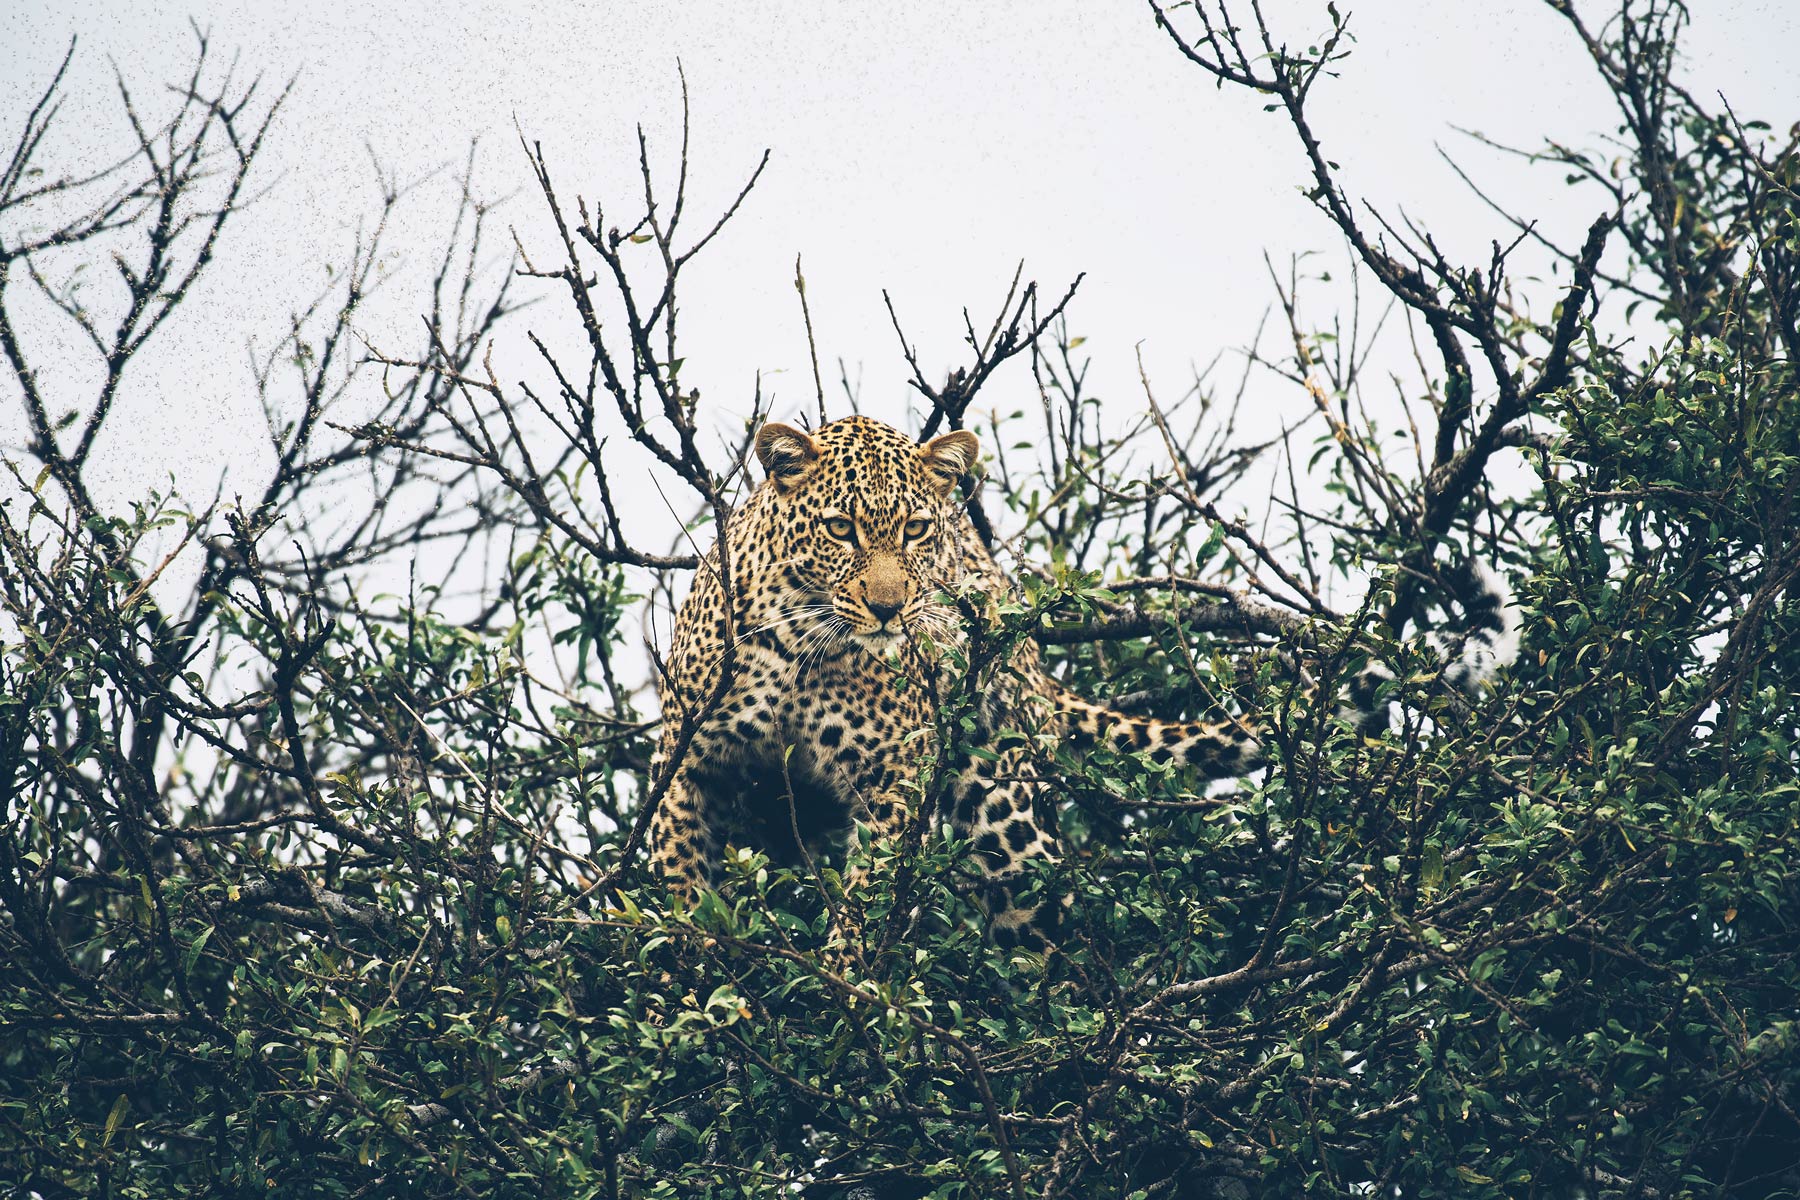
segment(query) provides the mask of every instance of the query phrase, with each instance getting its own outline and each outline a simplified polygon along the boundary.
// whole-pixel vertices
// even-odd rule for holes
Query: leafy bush
[[[1266,364],[1317,410],[1316,504],[1290,482],[1291,532],[1271,546],[1219,512],[1216,497],[1259,461],[1206,390],[1144,419],[1163,464],[1126,466],[1133,439],[1102,432],[1064,312],[1018,280],[969,366],[933,386],[906,352],[927,428],[963,426],[975,395],[1009,359],[1029,363],[1042,404],[984,429],[996,457],[971,512],[1018,548],[1021,587],[966,668],[975,689],[1032,637],[1082,692],[1169,716],[1240,707],[1277,751],[1268,771],[1214,792],[1151,762],[1102,752],[1059,760],[1058,818],[1071,854],[1041,884],[1072,897],[1063,942],[1046,957],[995,948],[967,888],[964,848],[941,836],[861,849],[881,863],[866,894],[844,895],[836,855],[795,861],[735,848],[720,889],[686,912],[641,873],[645,820],[665,784],[627,643],[645,596],[665,605],[694,557],[653,551],[608,487],[608,430],[652,455],[701,528],[723,519],[742,481],[698,448],[716,420],[681,381],[673,318],[679,272],[718,230],[686,231],[678,202],[614,223],[590,202],[573,221],[540,154],[531,161],[544,212],[532,258],[497,284],[479,272],[485,208],[470,195],[431,310],[443,315],[412,359],[352,349],[380,233],[261,372],[277,471],[254,504],[191,514],[167,496],[110,515],[88,491],[89,454],[126,364],[201,275],[274,110],[200,64],[171,135],[89,183],[31,173],[54,104],[30,113],[0,189],[0,342],[31,439],[0,512],[0,948],[0,1179],[21,1196],[1222,1196],[1277,1195],[1768,1197],[1800,1193],[1800,734],[1796,146],[1706,107],[1670,81],[1680,6],[1640,3],[1596,33],[1554,0],[1621,106],[1621,171],[1555,144],[1539,154],[1604,208],[1546,315],[1506,283],[1507,252],[1467,270],[1419,238],[1369,231],[1306,120],[1313,87],[1343,59],[1343,19],[1303,55],[1205,5],[1155,15],[1196,69],[1259,94],[1294,127],[1313,196],[1361,271],[1402,306],[1437,359],[1412,386],[1428,417],[1402,445],[1361,412],[1363,349],[1311,331],[1285,288],[1294,353]],[[1526,651],[1493,691],[1471,703],[1439,686],[1416,628],[1455,625],[1435,563],[1497,561],[1518,587]],[[118,254],[129,297],[116,316],[64,309],[92,331],[105,382],[84,405],[45,392],[17,313],[28,277],[50,288],[101,249]],[[541,388],[507,390],[479,365],[522,276],[567,297],[591,354],[578,364],[544,351]],[[1398,667],[1394,727],[1368,738],[1335,717],[1338,682],[1371,657]],[[371,570],[410,559],[453,563],[443,580],[388,603],[367,592]],[[1357,612],[1331,612],[1324,582],[1347,570],[1372,581]],[[833,906],[863,910],[863,943],[827,949]],[[158,582],[170,562],[200,561],[198,584],[172,601]],[[472,611],[446,597],[493,550]],[[1500,455],[1521,455],[1530,485],[1496,484]],[[1623,342],[1623,321],[1654,321],[1661,343]]]

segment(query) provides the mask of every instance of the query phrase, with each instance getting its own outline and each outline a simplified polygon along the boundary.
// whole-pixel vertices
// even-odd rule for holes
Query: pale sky
[[[812,386],[792,267],[802,253],[824,372],[847,359],[869,412],[900,420],[910,391],[880,294],[888,288],[931,374],[963,361],[960,309],[989,319],[1018,260],[1053,295],[1086,270],[1070,321],[1094,359],[1091,386],[1111,405],[1140,408],[1135,345],[1159,390],[1178,395],[1195,365],[1246,342],[1272,296],[1262,258],[1321,251],[1314,263],[1341,278],[1344,259],[1333,228],[1299,195],[1304,166],[1290,129],[1248,94],[1220,89],[1173,50],[1144,6],[1132,3],[674,4],[271,4],[11,0],[0,8],[0,138],[9,144],[74,32],[81,39],[60,124],[42,161],[53,170],[98,161],[121,133],[111,63],[147,101],[189,64],[191,16],[243,73],[299,81],[255,177],[262,199],[229,232],[207,285],[162,336],[160,352],[131,373],[100,471],[106,493],[129,497],[169,473],[202,493],[227,470],[227,492],[256,490],[262,452],[243,346],[247,335],[269,341],[342,259],[376,197],[367,147],[403,180],[450,168],[416,193],[392,244],[404,255],[395,284],[364,313],[364,332],[378,345],[409,348],[422,303],[406,272],[423,270],[454,208],[450,180],[472,136],[482,137],[477,186],[491,196],[518,193],[500,212],[528,249],[547,253],[552,241],[513,127],[540,141],[561,187],[623,209],[637,198],[635,127],[641,121],[666,164],[677,145],[678,60],[693,97],[693,205],[708,216],[739,187],[765,146],[773,161],[742,213],[686,280],[686,374],[723,416],[742,417],[759,370],[785,416],[811,404]],[[1315,98],[1316,127],[1353,196],[1431,228],[1449,254],[1485,262],[1488,241],[1511,236],[1437,158],[1440,143],[1555,240],[1575,243],[1601,203],[1548,169],[1528,171],[1467,141],[1456,126],[1527,147],[1547,137],[1590,146],[1617,121],[1570,32],[1541,2],[1421,3],[1381,0],[1350,9],[1356,51]],[[1703,96],[1723,89],[1739,113],[1783,126],[1800,115],[1800,7],[1777,0],[1699,0],[1686,41],[1685,81]],[[503,375],[525,372],[524,329],[573,348],[569,324],[552,301],[516,318],[495,353]],[[1300,45],[1325,27],[1322,1],[1269,0],[1271,23]],[[34,331],[48,386],[81,400],[80,369],[47,330]],[[1023,360],[1004,368],[983,395],[989,407],[1037,403]],[[1272,381],[1256,394],[1263,422],[1294,418],[1304,398]]]

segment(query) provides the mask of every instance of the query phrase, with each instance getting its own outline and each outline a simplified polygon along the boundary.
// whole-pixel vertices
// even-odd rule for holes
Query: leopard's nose
[[[870,598],[865,600],[867,608],[880,624],[885,627],[889,622],[899,614],[903,604],[896,602],[879,602]]]

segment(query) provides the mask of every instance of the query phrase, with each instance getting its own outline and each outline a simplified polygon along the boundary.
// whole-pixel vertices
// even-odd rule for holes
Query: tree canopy
[[[529,215],[496,278],[488,207],[469,186],[409,352],[358,337],[398,188],[348,262],[258,365],[273,471],[264,490],[231,505],[151,492],[120,512],[95,497],[91,458],[130,365],[207,274],[218,237],[257,232],[243,199],[281,98],[220,69],[203,39],[191,75],[153,104],[120,87],[136,140],[94,171],[53,172],[60,73],[27,114],[0,176],[0,372],[28,439],[6,450],[0,507],[0,1184],[19,1196],[1156,1197],[1280,1195],[1762,1197],[1800,1195],[1800,518],[1800,125],[1784,135],[1684,89],[1674,68],[1685,11],[1676,0],[1632,0],[1598,26],[1565,0],[1548,0],[1618,106],[1618,130],[1602,145],[1523,148],[1595,215],[1583,244],[1553,245],[1527,215],[1492,209],[1506,236],[1481,263],[1451,262],[1424,228],[1349,195],[1311,120],[1337,74],[1365,69],[1333,4],[1307,47],[1214,1],[1166,8],[1149,8],[1196,85],[1254,92],[1290,130],[1298,175],[1365,292],[1404,320],[1312,319],[1299,272],[1274,283],[1282,351],[1250,350],[1246,367],[1309,415],[1274,443],[1240,436],[1234,386],[1207,377],[1118,426],[1085,387],[1078,281],[1041,288],[1018,273],[992,321],[967,319],[966,366],[929,379],[896,311],[896,378],[913,390],[921,433],[974,426],[993,450],[969,510],[1020,581],[965,667],[972,688],[1031,638],[1080,693],[1159,716],[1242,713],[1272,746],[1268,769],[1221,788],[1109,750],[1061,757],[1056,817],[1070,853],[1041,882],[1073,897],[1061,943],[1045,955],[996,947],[967,886],[966,848],[930,829],[901,847],[875,846],[872,886],[846,896],[835,857],[793,863],[734,847],[718,890],[688,911],[645,874],[641,842],[668,777],[638,659],[743,489],[751,421],[725,421],[682,377],[680,282],[757,182],[715,214],[685,204],[690,165],[577,200],[529,143]],[[1445,572],[1459,561],[1493,562],[1518,592],[1525,653],[1475,701],[1439,686],[1421,630],[1455,627]],[[21,313],[47,299],[94,362],[79,396],[52,387]],[[1339,719],[1333,692],[1368,660],[1394,667],[1392,727],[1373,737]],[[648,460],[686,533],[669,545],[613,482],[622,453]],[[555,354],[514,310],[526,294],[573,314],[587,353]],[[1221,495],[1271,462],[1278,536],[1234,517]],[[1376,346],[1411,337],[1400,405],[1374,399]],[[509,385],[488,366],[496,338],[535,346],[536,377]],[[861,942],[826,953],[833,905],[861,909]],[[201,564],[192,591],[171,601],[156,584],[174,561]],[[407,595],[375,595],[372,572],[419,564]],[[1513,281],[1521,252],[1554,261],[1551,279]]]

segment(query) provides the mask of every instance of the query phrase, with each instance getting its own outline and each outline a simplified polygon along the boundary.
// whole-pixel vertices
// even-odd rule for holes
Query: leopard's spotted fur
[[[651,826],[652,862],[676,888],[690,893],[708,882],[731,816],[749,790],[823,802],[811,820],[846,828],[846,815],[868,825],[877,840],[898,836],[908,819],[949,672],[941,672],[942,650],[963,638],[963,621],[942,602],[946,594],[1004,597],[1012,588],[955,497],[957,481],[974,466],[980,448],[974,434],[954,431],[920,446],[888,425],[858,416],[833,422],[811,434],[777,423],[760,430],[755,449],[769,476],[731,518],[725,536],[738,649],[723,693],[715,697],[726,662],[725,590],[715,549],[678,614],[661,693],[664,716],[660,761],[668,761],[688,724],[692,738]],[[1128,716],[1072,696],[1048,675],[1029,642],[983,694],[977,738],[1006,729],[1042,732],[1074,746],[1101,740],[1219,778],[1257,767],[1262,751],[1253,735],[1230,723],[1174,722]],[[1012,890],[1027,862],[1057,857],[1057,840],[1038,818],[1039,765],[1029,745],[1014,744],[992,756],[968,756],[947,791],[948,818],[976,849],[975,862],[994,884],[987,902],[998,941],[1039,940],[1038,906],[1018,901]],[[803,822],[784,804],[769,825],[774,839]]]

